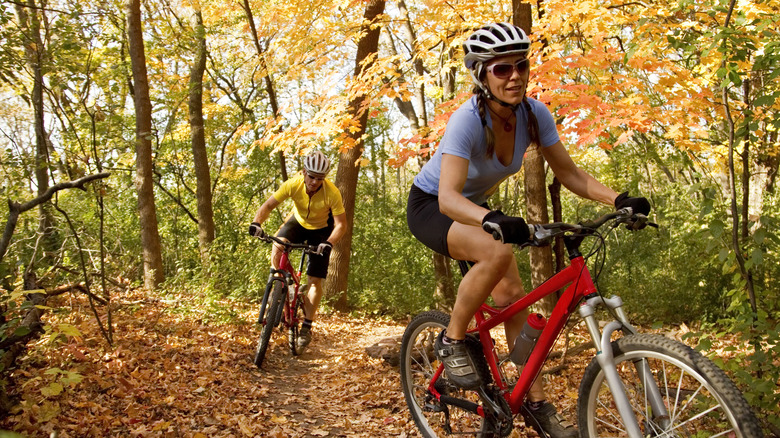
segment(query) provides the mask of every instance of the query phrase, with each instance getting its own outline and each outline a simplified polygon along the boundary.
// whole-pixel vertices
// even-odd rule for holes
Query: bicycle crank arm
[[[439,401],[444,404],[454,406],[472,413],[477,415],[481,415],[480,412],[481,411],[480,406],[476,403],[443,394],[439,396]]]
[[[502,422],[509,421],[511,422],[512,418],[511,412],[507,413],[499,404],[494,401],[492,397],[488,394],[484,386],[481,386],[478,391],[481,398],[485,404],[486,408],[490,410],[493,416]],[[501,395],[496,395],[499,397]]]

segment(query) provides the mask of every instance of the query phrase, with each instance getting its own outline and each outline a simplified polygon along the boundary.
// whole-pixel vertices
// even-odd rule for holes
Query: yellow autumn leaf
[[[273,423],[280,424],[284,424],[288,422],[288,420],[285,416],[281,415],[279,416],[273,415],[271,416],[271,420]]]
[[[60,383],[56,382],[51,382],[48,386],[41,388],[41,393],[47,397],[56,396],[63,392],[63,387]]]

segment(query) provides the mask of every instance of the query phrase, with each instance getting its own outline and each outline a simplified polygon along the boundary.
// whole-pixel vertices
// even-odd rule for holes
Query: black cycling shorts
[[[416,238],[432,250],[449,257],[447,238],[448,232],[454,221],[452,219],[440,212],[438,198],[438,196],[429,194],[413,184],[410,190],[407,206],[407,221],[409,229]]]
[[[277,234],[277,237],[283,237],[293,243],[305,243],[309,245],[318,245],[327,240],[333,230],[333,226],[312,230],[304,228],[297,220],[293,214],[289,219],[284,223]],[[329,264],[329,256],[310,254],[306,272],[309,277],[326,278]]]

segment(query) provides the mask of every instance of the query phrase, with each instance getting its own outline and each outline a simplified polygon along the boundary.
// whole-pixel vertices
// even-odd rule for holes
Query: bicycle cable
[[[619,222],[614,222],[609,228],[606,233],[601,233],[595,230],[594,231],[593,235],[597,237],[597,242],[594,244],[593,249],[586,257],[586,259],[594,255],[596,256],[594,260],[592,277],[596,292],[602,299],[606,299],[603,294],[601,288],[598,284],[598,281],[603,270],[606,264],[606,257],[607,247],[606,243],[608,235],[612,234],[613,232],[620,224]],[[620,321],[617,315],[612,308],[608,306],[604,306],[613,319]]]

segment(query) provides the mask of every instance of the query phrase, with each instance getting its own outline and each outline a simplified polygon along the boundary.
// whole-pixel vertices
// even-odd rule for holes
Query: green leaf
[[[720,238],[722,235],[725,228],[725,224],[720,220],[718,219],[714,219],[710,224],[709,229],[711,234],[716,238]]]
[[[70,324],[59,324],[57,327],[61,333],[62,333],[68,336],[74,337],[78,337],[82,336],[82,333],[74,326]]]
[[[81,374],[74,372],[68,371],[65,376],[63,376],[60,380],[61,383],[66,386],[74,386],[74,385],[82,382],[83,378]]]
[[[755,242],[759,245],[763,243],[767,236],[767,231],[763,228],[758,228],[754,234],[753,233],[753,238]]]
[[[52,383],[45,387],[41,388],[41,392],[44,396],[48,397],[55,396],[61,394],[64,388],[60,383],[56,382],[52,382]]]
[[[771,94],[767,95],[763,95],[757,98],[753,101],[753,105],[757,107],[760,106],[764,106],[769,107],[773,106],[778,97],[778,92]]]
[[[14,332],[15,337],[16,336],[24,336],[30,333],[31,331],[30,327],[24,326],[18,326]]]
[[[763,253],[760,249],[756,248],[752,250],[751,256],[751,260],[754,266],[757,266],[762,264],[763,260]]]

